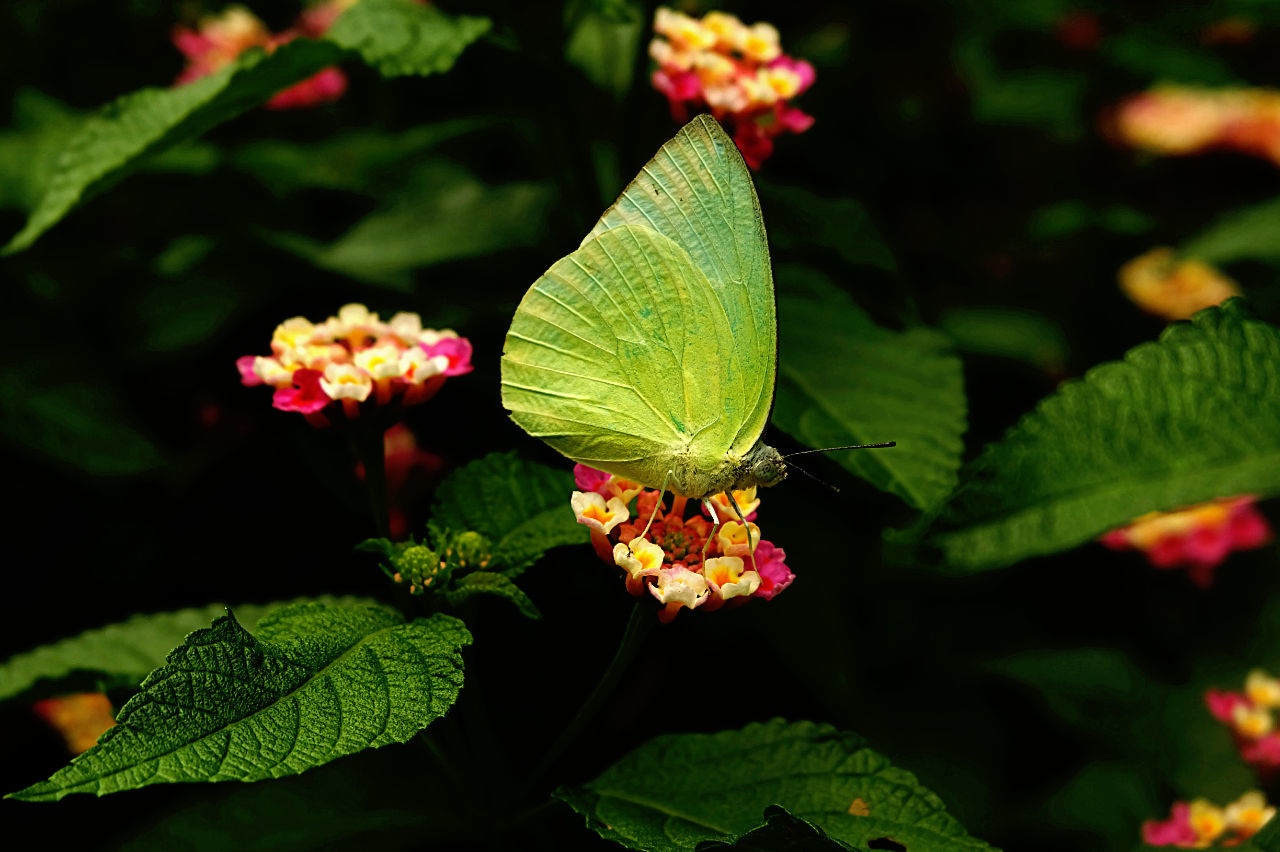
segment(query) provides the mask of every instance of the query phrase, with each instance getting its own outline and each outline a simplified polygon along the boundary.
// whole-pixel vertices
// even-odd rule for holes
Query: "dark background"
[[[479,116],[489,124],[393,166],[363,193],[310,187],[284,193],[229,163],[139,173],[73,214],[26,253],[0,262],[0,436],[4,441],[5,616],[0,621],[0,657],[142,612],[219,602],[263,602],[325,592],[388,596],[384,576],[352,546],[372,532],[348,447],[269,405],[268,391],[239,386],[233,359],[266,350],[272,328],[289,315],[321,319],[352,300],[384,313],[415,309],[428,325],[455,327],[475,343],[475,369],[409,417],[418,441],[452,466],[510,447],[553,465],[564,461],[513,427],[498,404],[497,360],[515,302],[537,275],[571,248],[630,176],[676,129],[638,51],[632,91],[617,101],[563,61],[564,22],[558,3],[450,3],[447,10],[492,16],[498,38],[476,44],[446,76],[388,82],[352,63],[350,92],[337,104],[306,112],[252,111],[206,137],[221,152],[271,138],[306,150],[353,128],[396,134],[424,124]],[[1250,784],[1222,730],[1177,716],[1209,682],[1235,688],[1249,666],[1280,662],[1277,642],[1259,625],[1277,605],[1274,549],[1232,557],[1210,590],[1094,545],[984,575],[951,579],[885,557],[881,531],[914,519],[907,507],[819,459],[814,472],[843,488],[837,496],[799,477],[763,496],[766,524],[799,579],[778,601],[656,629],[614,700],[561,766],[554,783],[581,781],[656,732],[718,730],[777,715],[825,721],[859,733],[937,792],[972,833],[1008,850],[1132,849],[1142,819],[1163,816],[1174,798],[1233,797]],[[1115,287],[1115,269],[1147,248],[1180,243],[1229,210],[1276,194],[1276,166],[1233,154],[1156,161],[1109,144],[1098,123],[1109,105],[1160,80],[1275,85],[1280,32],[1274,7],[1255,4],[988,2],[729,4],[745,20],[775,22],[788,52],[815,63],[818,82],[797,103],[817,119],[809,133],[783,138],[758,178],[775,257],[823,269],[884,325],[947,324],[969,308],[1016,308],[1045,346],[1000,357],[961,340],[970,410],[969,457],[1059,383],[1158,334],[1163,323],[1139,313]],[[521,580],[546,618],[527,623],[499,601],[476,608],[465,693],[482,700],[494,733],[463,720],[463,734],[504,750],[518,778],[585,695],[609,659],[632,603],[615,576],[583,546],[555,551]],[[277,785],[151,788],[98,801],[3,806],[5,827],[38,826],[49,842],[164,844],[145,833],[178,808],[208,836],[239,830],[217,803],[249,816],[251,830],[336,813],[355,795],[429,811],[445,802],[429,759],[407,745],[353,758]],[[0,7],[0,115],[29,89],[83,112],[139,87],[168,84],[182,65],[168,32],[198,7],[141,0],[12,0]],[[518,180],[543,184],[550,200],[519,244],[411,271],[400,291],[315,267],[267,237],[283,231],[329,241],[440,162],[462,165],[491,187]],[[46,776],[66,761],[60,741],[23,706],[1,710],[0,787],[10,792]],[[553,805],[495,848],[569,848],[592,842],[578,817]],[[31,152],[14,141],[33,131],[12,114],[0,139],[0,189],[19,185]],[[1260,26],[1249,44],[1205,46],[1198,33],[1243,8]],[[1265,316],[1278,304],[1271,268],[1246,262],[1229,270]],[[896,277],[838,248],[877,232],[898,262]],[[475,844],[419,828],[371,841],[377,848]],[[278,29],[293,18],[295,2],[257,0],[252,8]],[[25,216],[11,190],[0,213],[0,234],[16,232]],[[415,481],[414,521],[425,522],[433,480]],[[472,767],[497,786],[506,771],[485,752]],[[1096,40],[1063,28],[1092,15]],[[802,201],[770,207],[780,187]],[[1091,215],[1048,216],[1063,204]],[[802,211],[828,223],[816,236]],[[264,848],[290,848],[283,833]]]

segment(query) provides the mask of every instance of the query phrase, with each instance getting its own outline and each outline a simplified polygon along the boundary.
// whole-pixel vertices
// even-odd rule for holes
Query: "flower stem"
[[[386,475],[384,436],[382,430],[364,430],[353,439],[356,453],[364,468],[366,485],[369,493],[369,503],[377,535],[389,539],[390,533],[388,494]]]
[[[566,749],[592,720],[604,702],[612,692],[651,629],[654,619],[647,601],[637,600],[634,604],[622,637],[614,655],[594,689],[566,728],[554,742],[534,769],[522,788],[522,797],[531,793],[549,771],[554,768]]]

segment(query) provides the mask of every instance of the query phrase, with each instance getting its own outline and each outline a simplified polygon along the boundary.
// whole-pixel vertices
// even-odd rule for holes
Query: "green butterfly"
[[[788,473],[780,453],[760,440],[774,400],[777,347],[776,310],[767,241],[758,199],[743,157],[716,121],[704,115],[692,120],[658,151],[573,253],[557,262],[528,289],[515,314],[502,356],[502,399],[515,423],[577,462],[690,498],[704,498],[725,491],[778,484]]]

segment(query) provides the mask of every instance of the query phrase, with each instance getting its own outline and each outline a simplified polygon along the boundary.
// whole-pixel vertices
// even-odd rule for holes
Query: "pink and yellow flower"
[[[1234,281],[1206,262],[1193,258],[1179,258],[1173,248],[1161,247],[1147,252],[1125,263],[1120,269],[1118,275],[1121,289],[1140,309],[1170,321],[1189,318],[1199,310],[1219,304],[1230,297],[1240,295],[1241,291]]]
[[[708,111],[727,128],[751,168],[758,168],[772,153],[775,137],[788,132],[799,133],[810,128],[814,119],[788,103],[811,86],[815,76],[811,64],[782,54],[778,30],[766,22],[748,26],[733,15],[713,11],[700,19],[659,6],[654,19],[655,37],[649,45],[649,54],[658,66],[652,77],[653,86],[667,97],[674,120],[683,123],[693,112]]]
[[[657,491],[578,463],[574,469],[575,490],[570,501],[577,520],[590,528],[593,547],[604,562],[624,569],[627,591],[638,597],[647,590],[666,605],[658,617],[666,624],[682,609],[701,608],[708,611],[741,604],[751,598],[771,599],[790,584],[795,577],[785,564],[785,552],[760,538],[760,528],[752,522],[746,527],[734,520],[716,527],[704,513],[706,505],[673,495],[669,509]],[[754,514],[760,503],[754,489],[735,492],[739,504]],[[720,506],[727,506],[728,496],[721,494],[710,499]],[[755,545],[754,555],[747,541],[748,530]],[[635,499],[635,511],[629,509],[630,500]]]
[[[285,321],[276,328],[271,341],[272,356],[244,356],[236,361],[243,385],[268,385],[275,388],[274,407],[308,414],[319,426],[328,422],[324,410],[338,400],[346,417],[356,418],[364,406],[414,405],[425,401],[435,394],[449,376],[470,372],[470,343],[450,330],[423,329],[418,314],[400,313],[386,323],[363,305],[349,304],[323,323],[315,324],[299,316]],[[453,355],[432,352],[450,342]]]
[[[276,34],[271,33],[263,22],[243,6],[235,5],[227,8],[220,14],[201,18],[194,29],[179,26],[173,30],[172,42],[186,58],[186,66],[176,79],[176,85],[183,85],[221,70],[248,49],[259,48],[269,52],[299,36],[319,34],[295,29]],[[266,103],[267,108],[279,110],[311,107],[336,100],[344,94],[348,83],[345,74],[335,66],[321,70],[311,77],[281,91]]]
[[[1272,540],[1272,532],[1266,520],[1256,509],[1256,498],[1248,496],[1219,499],[1172,512],[1151,512],[1136,519],[1126,526],[1105,534],[1098,540],[1106,547],[1117,550],[1137,549],[1143,552],[1152,566],[1163,569],[1185,568],[1193,582],[1203,587],[1211,585],[1214,569],[1234,551],[1259,548]]]
[[[101,734],[115,725],[113,708],[106,695],[99,693],[79,693],[50,698],[35,702],[32,707],[35,713],[62,736],[71,754],[80,754],[95,745]]]
[[[1170,156],[1193,155],[1216,149],[1232,150],[1270,160],[1280,166],[1280,91],[1258,88],[1229,88],[1217,89],[1187,86],[1161,86],[1129,98],[1117,106],[1113,119],[1115,136],[1122,143],[1157,155]]]
[[[1248,674],[1243,692],[1235,692],[1211,689],[1205,693],[1205,702],[1211,714],[1229,727],[1237,748],[1245,761],[1256,768],[1264,779],[1271,779],[1280,769],[1280,733],[1276,729],[1276,712],[1280,707],[1280,682],[1262,670],[1256,669]]]
[[[1152,846],[1188,848],[1202,848],[1214,845],[1226,847],[1239,845],[1259,831],[1275,815],[1275,807],[1268,806],[1262,792],[1250,791],[1224,808],[1200,797],[1189,802],[1176,802],[1172,805],[1169,818],[1165,821],[1147,820],[1142,827],[1142,842]]]

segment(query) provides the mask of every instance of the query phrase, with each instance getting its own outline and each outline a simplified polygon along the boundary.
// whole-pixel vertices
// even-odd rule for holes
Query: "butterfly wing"
[[[683,248],[650,228],[622,225],[605,231],[551,267],[528,291],[516,311],[502,357],[502,401],[518,425],[570,458],[657,488],[679,453],[693,445],[696,460],[710,465],[716,457],[704,456],[705,436],[715,434],[736,409],[726,396],[724,363],[733,342],[732,327],[713,286]]]
[[[736,146],[715,120],[703,114],[690,122],[656,154],[591,231],[583,246],[617,226],[634,225],[650,228],[680,245],[706,277],[729,322],[732,345],[718,365],[706,364],[706,368],[723,370],[722,390],[733,411],[713,435],[704,435],[707,451],[720,456],[727,450],[744,455],[761,436],[771,411],[776,377],[777,338],[774,291],[767,241],[760,208],[750,173]]]

